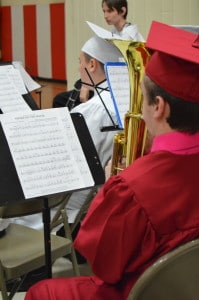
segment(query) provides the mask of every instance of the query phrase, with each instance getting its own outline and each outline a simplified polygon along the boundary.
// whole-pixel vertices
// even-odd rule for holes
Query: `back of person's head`
[[[127,0],[102,0],[102,4],[105,3],[106,3],[106,4],[110,10],[116,9],[119,14],[123,13],[123,8],[125,8],[125,13],[123,17],[125,18],[123,19],[126,19],[128,14],[128,4]]]
[[[161,96],[165,101],[169,103],[170,109],[170,115],[167,120],[172,129],[193,133],[199,131],[199,86],[198,82],[199,78],[199,46],[198,35],[158,22],[153,21],[149,34],[147,38],[146,45],[150,50],[154,51],[145,71],[146,75],[144,81],[151,104],[155,102],[156,96]]]
[[[107,62],[118,62],[122,56],[120,52],[114,45],[103,39],[97,36],[94,36],[88,40],[83,46],[81,50],[83,52],[90,56],[92,58],[94,58],[103,64],[104,64]]]
[[[146,75],[144,78],[144,86],[145,86],[148,98],[148,104],[151,105],[156,104],[156,100],[158,96],[163,97],[164,101],[168,103],[170,108],[170,113],[167,119],[168,124],[173,130],[177,130],[181,132],[185,132],[194,133],[199,131],[199,103],[187,101],[183,99],[174,96],[169,93],[159,86],[154,82]]]

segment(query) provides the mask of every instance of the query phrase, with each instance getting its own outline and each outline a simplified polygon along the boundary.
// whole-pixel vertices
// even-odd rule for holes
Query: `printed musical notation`
[[[4,114],[5,113],[15,112],[22,111],[28,111],[32,110],[30,108],[24,100],[16,86],[11,79],[8,74],[3,68],[4,67],[0,67],[0,108]]]
[[[0,68],[0,72],[2,72],[8,75],[9,79],[10,79],[17,89],[20,95],[23,95],[28,93],[27,89],[26,88],[22,78],[19,70],[15,68],[14,67],[12,64],[7,64],[5,65],[1,65]]]
[[[1,123],[8,142],[10,150],[24,194],[25,199],[67,191],[71,191],[93,186],[94,182],[71,119],[70,113],[67,108],[58,108],[54,109],[39,110],[15,114],[4,114],[0,116]]]
[[[105,65],[105,71],[108,83],[116,113],[118,124],[120,128],[124,128],[124,117],[128,110],[129,110],[130,96],[130,86],[128,70],[127,65],[123,62],[107,62]]]

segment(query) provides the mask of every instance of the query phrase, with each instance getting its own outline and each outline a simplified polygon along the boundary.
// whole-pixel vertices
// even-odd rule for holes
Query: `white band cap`
[[[104,63],[109,62],[118,62],[121,58],[122,54],[120,52],[114,45],[103,39],[97,36],[94,36],[88,40],[83,46],[81,50],[83,52],[87,54],[96,59],[104,64]]]

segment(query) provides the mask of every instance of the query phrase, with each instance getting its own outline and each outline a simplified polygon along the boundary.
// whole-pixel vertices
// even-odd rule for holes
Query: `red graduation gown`
[[[199,167],[199,154],[183,155],[178,155],[163,151],[157,151],[137,160],[129,167],[124,170],[120,175],[110,178],[100,191],[94,200],[82,225],[75,243],[75,247],[88,259],[96,276],[90,277],[82,277],[48,280],[44,283],[40,282],[29,290],[25,300],[65,299],[70,300],[118,300],[126,299],[132,286],[143,271],[159,257],[176,247],[199,236],[199,197],[198,193],[199,179],[198,173]]]

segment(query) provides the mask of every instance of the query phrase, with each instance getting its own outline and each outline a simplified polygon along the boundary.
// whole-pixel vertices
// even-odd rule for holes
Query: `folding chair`
[[[86,214],[93,199],[97,192],[99,186],[95,186],[90,189],[85,197],[84,202],[83,202],[81,207],[78,212],[73,221],[72,220],[74,216],[72,218],[68,215],[68,222],[70,219],[70,223],[69,225],[67,221],[68,227],[68,229],[70,232],[71,239],[74,241],[78,233],[78,231],[82,221],[86,215]],[[52,219],[52,223],[53,223],[57,230],[57,234],[60,236],[66,236],[65,230],[64,229],[63,231],[64,227],[57,227],[57,225],[60,225],[60,222],[56,220],[58,219],[61,213],[61,211],[59,208]],[[86,259],[77,251],[75,251],[78,264],[82,264],[86,262]],[[68,210],[67,209],[67,203],[70,199],[70,198],[73,194],[74,193],[69,193],[67,198],[67,202],[63,203],[62,209],[64,209],[66,214],[67,214]],[[72,252],[70,256],[72,256],[74,252]],[[74,210],[72,214],[75,214]],[[74,198],[72,198],[73,202]],[[77,196],[78,198],[78,195],[74,195]]]
[[[33,229],[29,227],[17,224],[11,223],[6,230],[6,234],[0,238],[0,287],[3,300],[13,299],[12,298],[20,287],[25,278],[26,274],[45,265],[44,231]],[[52,264],[57,258],[59,258],[71,253],[74,274],[78,276],[79,274],[79,270],[71,237],[70,230],[68,225],[66,213],[64,209],[60,210],[59,222],[64,224],[66,234],[66,238],[60,237],[53,234],[50,235]],[[28,215],[41,212],[43,207],[41,198],[36,200],[24,202],[19,204],[0,207],[0,218],[9,218],[17,216]],[[67,201],[65,196],[60,196],[59,198],[55,197],[49,197],[49,208],[61,205]],[[12,281],[18,284],[13,284],[13,289],[9,292],[7,291],[6,284],[9,280],[14,280]],[[55,222],[51,227],[56,226]]]
[[[151,266],[142,274],[133,287],[127,299],[128,300],[189,300],[199,300],[199,239],[196,239],[181,246],[161,257]]]
[[[93,199],[97,193],[98,186],[94,186],[90,191],[85,200],[85,201],[79,211],[74,221],[71,225],[70,231],[71,229],[71,234],[72,234],[78,225],[84,218],[85,217],[91,203]]]

